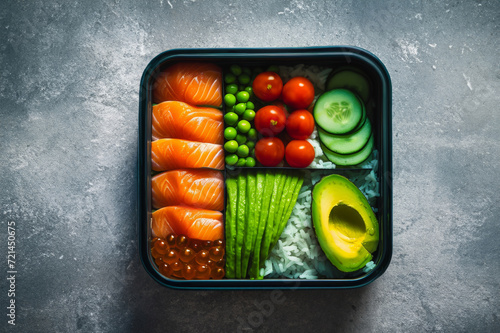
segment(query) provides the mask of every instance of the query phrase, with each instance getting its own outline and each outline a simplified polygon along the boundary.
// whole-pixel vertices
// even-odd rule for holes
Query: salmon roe
[[[222,279],[225,275],[224,266],[225,268],[224,249],[225,244],[223,239],[219,239],[214,241],[191,239],[183,235],[178,235],[170,234],[165,238],[156,237],[151,240],[151,253],[160,273],[166,277],[190,280],[191,279],[198,279],[202,280],[211,279]]]

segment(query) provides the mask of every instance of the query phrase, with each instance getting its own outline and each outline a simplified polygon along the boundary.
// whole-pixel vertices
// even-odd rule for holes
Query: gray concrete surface
[[[271,332],[415,332],[432,331],[455,332],[500,332],[500,206],[499,202],[500,126],[500,51],[499,34],[500,4],[496,1],[447,1],[438,3],[386,1],[232,1],[222,2],[194,0],[120,1],[2,1],[0,5],[0,169],[1,271],[0,324],[4,332],[207,332],[254,331]],[[284,302],[267,309],[271,291],[180,291],[163,288],[149,277],[139,262],[136,234],[136,172],[139,82],[143,69],[156,54],[171,48],[340,45],[357,45],[373,52],[387,65],[393,85],[394,195],[394,256],[387,272],[367,288],[342,291],[283,291]],[[8,324],[7,246],[7,223],[16,222],[16,327]]]

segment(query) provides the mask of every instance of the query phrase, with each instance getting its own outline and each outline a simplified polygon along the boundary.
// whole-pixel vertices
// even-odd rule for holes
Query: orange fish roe
[[[225,241],[221,239],[213,241],[190,239],[183,235],[179,235],[169,234],[166,238],[154,237],[151,242],[151,253],[160,273],[166,277],[190,280],[191,279],[198,279],[202,280],[211,279],[222,279],[225,275],[224,266],[225,268],[224,252]]]

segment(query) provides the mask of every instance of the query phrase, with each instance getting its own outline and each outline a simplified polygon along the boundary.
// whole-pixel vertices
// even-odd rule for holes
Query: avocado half
[[[316,234],[321,247],[332,264],[345,273],[362,269],[372,258],[372,253],[377,249],[379,240],[379,227],[377,219],[363,193],[351,182],[343,176],[334,174],[324,177],[314,187],[312,194],[312,218]]]

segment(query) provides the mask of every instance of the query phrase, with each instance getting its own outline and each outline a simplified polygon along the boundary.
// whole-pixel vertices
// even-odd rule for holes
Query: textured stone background
[[[6,324],[7,284],[1,272],[1,329],[23,332],[79,332],[250,331],[256,320],[263,319],[255,331],[278,332],[338,331],[343,332],[496,332],[500,331],[500,202],[498,192],[500,185],[500,97],[499,34],[500,4],[496,1],[448,1],[436,3],[385,1],[235,1],[169,0],[147,1],[35,1],[2,1],[0,5],[0,212],[1,228],[0,253],[6,253],[7,221],[15,221],[17,228],[17,324],[14,329]],[[270,299],[271,291],[180,291],[163,288],[149,277],[139,262],[136,231],[136,164],[139,82],[143,69],[156,54],[171,48],[305,46],[318,45],[356,45],[372,51],[386,64],[393,82],[394,200],[394,256],[386,274],[367,287],[348,291],[283,291],[284,304],[278,304],[259,318],[259,304]],[[8,271],[2,259],[0,272]]]

